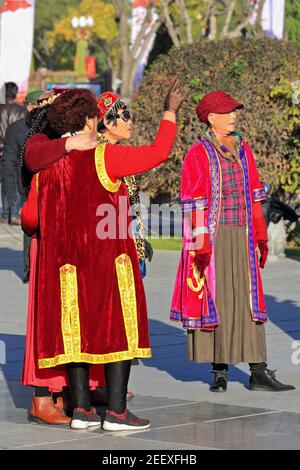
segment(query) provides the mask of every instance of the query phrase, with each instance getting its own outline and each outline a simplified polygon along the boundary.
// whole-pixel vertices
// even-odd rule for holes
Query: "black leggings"
[[[126,360],[117,362],[105,364],[105,375],[107,384],[108,394],[108,409],[115,412],[115,413],[120,414],[124,412],[126,408],[126,401],[127,389],[129,378],[131,366],[131,360]]]
[[[108,409],[118,414],[120,414],[124,412],[126,408],[126,402],[127,388],[130,372],[131,364],[131,360],[105,364],[105,372],[108,394]],[[89,364],[83,363],[71,363],[67,365],[69,381],[73,402],[75,408],[83,408],[87,410],[91,409],[89,386]]]
[[[45,387],[37,386],[39,387],[34,387],[34,396],[37,397],[51,397],[51,393],[48,388],[49,387]]]

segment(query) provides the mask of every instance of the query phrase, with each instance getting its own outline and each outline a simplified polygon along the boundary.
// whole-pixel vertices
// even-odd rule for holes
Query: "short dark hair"
[[[107,128],[104,123],[104,118],[103,118],[98,122],[97,127],[97,132],[99,133],[103,133],[107,131]],[[114,114],[112,114],[105,116],[108,121],[111,122],[113,122],[115,126],[116,124],[116,116],[117,112]]]
[[[96,98],[94,94],[87,89],[79,88],[66,91],[58,96],[48,110],[48,122],[53,131],[60,135],[60,136],[69,132],[74,132],[82,130],[86,123],[86,118],[93,118],[99,115]]]
[[[14,100],[16,97],[18,93],[18,89],[19,91],[17,84],[13,82],[6,82],[5,85],[6,101],[7,99],[12,100]]]
[[[105,115],[106,119],[110,122],[113,122],[113,125],[116,126],[116,122],[118,114],[118,109],[123,109],[121,110],[127,109],[127,107],[125,103],[122,106],[115,111],[110,111]],[[99,122],[98,120],[97,128],[97,132],[100,133],[104,133],[107,129],[104,123],[104,116]]]

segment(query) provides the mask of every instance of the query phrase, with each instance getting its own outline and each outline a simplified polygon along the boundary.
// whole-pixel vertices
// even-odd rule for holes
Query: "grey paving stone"
[[[278,450],[279,449],[285,450],[300,449],[300,416],[297,414],[272,412],[272,414],[260,414],[257,416],[251,416],[208,423],[195,421],[190,425],[158,429],[154,429],[137,436],[142,439],[152,439],[163,442],[166,440],[173,443],[177,442],[179,449],[182,445],[201,446],[208,448],[215,448],[239,450],[254,449]]]
[[[222,448],[226,449],[299,448],[300,384],[300,364],[292,363],[293,343],[300,340],[300,292],[299,287],[300,265],[298,261],[287,259],[277,263],[268,263],[263,273],[265,293],[270,315],[270,319],[266,327],[269,362],[270,367],[278,370],[277,375],[283,382],[295,384],[297,390],[286,393],[252,393],[246,387],[249,379],[248,364],[240,364],[230,368],[230,380],[227,394],[211,394],[207,388],[211,378],[210,364],[199,364],[188,362],[186,355],[186,336],[179,323],[170,322],[168,318],[175,274],[179,257],[179,252],[156,252],[152,262],[147,265],[148,271],[145,283],[148,304],[150,336],[153,356],[150,360],[141,360],[139,365],[133,367],[129,387],[138,395],[127,406],[141,416],[150,416],[152,426],[149,431],[117,434],[87,431],[78,433],[72,430],[27,424],[27,408],[31,403],[32,390],[20,386],[20,381],[25,340],[28,285],[22,284],[22,235],[19,227],[8,227],[1,224],[0,229],[0,343],[6,346],[6,364],[0,364],[0,448],[49,449],[171,449]]]

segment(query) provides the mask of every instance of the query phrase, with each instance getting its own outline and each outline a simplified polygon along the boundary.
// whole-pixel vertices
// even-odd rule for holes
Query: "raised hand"
[[[165,99],[165,103],[164,110],[172,112],[176,114],[180,108],[184,100],[184,98],[180,91],[179,86],[179,79],[175,78],[171,86]]]

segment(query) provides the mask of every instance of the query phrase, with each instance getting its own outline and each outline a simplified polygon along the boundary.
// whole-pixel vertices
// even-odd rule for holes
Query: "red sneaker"
[[[75,408],[73,412],[73,415],[71,423],[71,428],[74,429],[86,429],[89,427],[101,426],[101,418],[96,414],[96,410],[92,407],[90,411],[87,411],[83,408]]]
[[[103,429],[107,431],[113,431],[134,430],[139,430],[146,429],[150,427],[150,421],[145,418],[140,418],[135,415],[126,409],[123,414],[119,414],[107,409],[105,419],[103,425]]]

